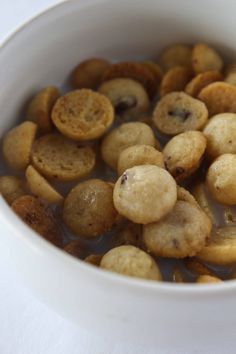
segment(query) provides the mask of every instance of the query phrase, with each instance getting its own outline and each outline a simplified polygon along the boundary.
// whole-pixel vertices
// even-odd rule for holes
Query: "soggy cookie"
[[[82,89],[70,92],[58,99],[52,110],[52,118],[53,122],[59,131],[64,135],[72,139],[80,141],[95,139],[100,137],[106,132],[113,122],[114,118],[114,112],[112,104],[107,97],[91,90],[87,89]]]
[[[160,220],[165,215],[171,211],[175,204],[177,199],[177,189],[176,184],[172,176],[165,169],[152,165],[144,165],[142,166],[136,166],[125,171],[121,177],[118,180],[115,185],[113,196],[115,207],[119,213],[135,223],[146,224]]]
[[[163,133],[171,135],[175,135],[183,132],[189,130],[199,130],[203,127],[207,120],[208,116],[208,112],[205,104],[198,100],[191,97],[183,92],[172,92],[163,97],[157,104],[154,110],[153,115],[153,119],[154,123],[159,130]]]

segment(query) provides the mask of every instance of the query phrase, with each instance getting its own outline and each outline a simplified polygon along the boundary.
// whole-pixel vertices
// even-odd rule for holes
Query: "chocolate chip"
[[[168,115],[171,116],[181,119],[183,121],[187,120],[190,117],[191,113],[191,112],[185,109],[180,109],[176,108],[176,109],[172,111],[168,111]]]
[[[137,105],[137,101],[136,97],[132,96],[125,96],[121,98],[120,98],[114,106],[115,106],[115,110],[116,114],[121,114],[128,109],[135,107]]]
[[[125,172],[122,176],[121,181],[121,185],[122,185],[127,181],[128,177],[128,176]]]
[[[180,167],[176,167],[175,170],[175,176],[178,176],[184,173],[185,172],[184,168]]]
[[[179,247],[179,241],[178,240],[174,238],[172,241],[174,248],[178,249]]]

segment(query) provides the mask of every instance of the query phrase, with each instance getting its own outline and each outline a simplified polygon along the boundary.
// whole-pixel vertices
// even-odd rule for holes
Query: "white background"
[[[23,287],[9,266],[0,259],[0,354],[130,354],[201,354],[236,354],[235,343],[228,343],[227,348],[214,348],[214,342],[211,347],[206,347],[205,343],[199,343],[198,348],[193,348],[191,353],[186,353],[180,348],[172,348],[171,343],[166,343],[166,348],[158,348],[158,346],[149,351],[145,348],[141,348],[127,343],[112,342],[107,338],[99,338],[83,329],[76,327],[53,312],[31,295],[28,290]],[[49,6],[59,2],[58,0],[0,0],[0,42],[10,33],[33,15]]]

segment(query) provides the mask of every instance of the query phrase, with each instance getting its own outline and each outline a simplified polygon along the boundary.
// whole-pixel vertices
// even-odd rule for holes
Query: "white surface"
[[[76,353],[87,354],[99,354],[158,353],[165,354],[172,353],[179,354],[177,353],[185,354],[181,347],[176,348],[172,348],[171,343],[171,337],[167,342],[165,348],[156,347],[149,351],[144,348],[131,346],[126,343],[112,342],[107,338],[99,338],[74,326],[62,319],[30,295],[28,291],[24,289],[8,266],[1,262],[0,267],[0,335],[0,354],[65,354],[72,354]],[[0,18],[0,30],[1,40],[21,23],[35,13],[47,6],[58,1],[45,1],[31,0],[12,1],[0,0],[1,7]],[[207,345],[203,342],[193,348],[190,354],[201,353],[206,354],[229,353],[235,353],[235,349],[234,343],[227,343],[227,348],[221,347],[217,340],[217,348],[213,345]],[[137,333],[138,337],[142,333]],[[215,335],[218,337],[219,333]]]

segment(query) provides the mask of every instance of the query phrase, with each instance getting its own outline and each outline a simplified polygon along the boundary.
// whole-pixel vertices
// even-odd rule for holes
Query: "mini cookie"
[[[98,89],[98,93],[99,92],[109,98],[115,110],[116,114],[121,116],[126,119],[127,118],[136,118],[139,114],[147,112],[150,106],[150,102],[147,93],[142,85],[138,82],[131,79],[125,79],[119,78],[104,82]]]
[[[222,113],[217,115],[216,115],[209,120],[203,131],[203,132],[207,139],[207,144],[206,153],[208,158],[212,160],[221,155],[227,153],[231,153],[236,154],[236,114],[232,113]]]
[[[222,283],[222,280],[219,278],[214,276],[206,275],[201,275],[197,278],[196,282],[199,283],[203,283],[201,284],[206,283],[206,284],[213,283]]]
[[[165,49],[162,53],[160,57],[160,64],[164,71],[167,71],[172,68],[176,66],[182,65],[183,66],[191,67],[191,60],[192,50],[190,46],[179,44],[175,45],[173,45]]]
[[[156,139],[152,130],[149,126],[144,123],[138,122],[131,122],[122,124],[117,128],[113,129],[103,140],[101,146],[101,152],[103,160],[111,167],[116,170],[119,156],[122,151],[131,146],[138,145],[149,145],[154,147],[156,143]]]
[[[117,218],[117,213],[113,204],[113,188],[109,183],[96,179],[92,179],[78,184],[77,186],[72,189],[65,199],[63,210],[63,219],[68,228],[76,235],[89,238],[93,238],[103,234],[112,228]]]
[[[156,83],[157,88],[160,83],[163,75],[163,73],[161,67],[155,62],[151,61],[144,61],[142,64],[152,73],[154,77],[156,82]]]
[[[207,71],[197,75],[189,82],[185,88],[185,92],[189,95],[193,97],[197,98],[201,90],[208,85],[214,82],[218,81],[222,81],[223,78],[221,73],[217,71]]]
[[[163,97],[157,104],[154,110],[153,115],[153,119],[154,123],[159,130],[163,133],[171,135],[175,135],[183,132],[189,130],[199,130],[203,127],[207,120],[208,116],[208,112],[205,104],[196,99],[195,99],[188,95],[183,92],[172,92]]]
[[[178,91],[183,91],[188,83],[192,76],[192,70],[187,67],[181,66],[177,66],[168,70],[164,76],[161,82],[160,89],[160,96],[162,97],[171,92]]]
[[[192,66],[194,70],[196,73],[200,73],[212,70],[221,71],[221,70],[223,66],[223,62],[221,58],[217,52],[211,47],[205,44],[201,43],[194,45],[194,47],[192,53]]]
[[[30,157],[32,146],[35,138],[37,127],[36,123],[31,122],[27,121],[13,128],[4,136],[3,141],[3,155],[8,165],[12,168],[16,170],[24,170],[30,162]]]
[[[207,267],[205,265],[194,258],[189,258],[191,259],[187,259],[184,264],[188,270],[196,275],[200,276],[203,275],[214,276],[215,274]]]
[[[182,187],[177,185],[177,200],[184,201],[188,202],[195,205],[199,207],[198,203],[194,197],[189,191]]]
[[[30,190],[34,195],[43,199],[49,203],[60,203],[63,201],[63,197],[50,185],[46,179],[37,172],[33,166],[29,165],[26,170],[26,175],[25,173],[27,184]]]
[[[116,63],[110,66],[104,75],[103,80],[104,81],[106,81],[118,78],[127,78],[132,79],[139,82],[147,90],[149,97],[153,97],[157,91],[157,87],[155,77],[150,70],[141,63],[135,62],[119,62],[121,63]]]
[[[123,245],[132,245],[137,247],[140,245],[141,231],[141,225],[132,223],[130,222],[126,227],[117,234],[115,236],[115,247]]]
[[[204,261],[211,263],[222,265],[227,265],[232,264],[236,262],[236,226],[230,226],[225,227],[219,228],[212,232],[211,236],[208,240],[205,246],[197,255],[198,258]]]
[[[36,198],[32,196],[26,195],[17,199],[13,202],[12,207],[13,211],[29,226],[44,238],[49,241],[60,247],[62,244],[62,235],[56,221],[51,214],[41,202]]]
[[[21,179],[17,177],[13,176],[0,176],[0,193],[7,202],[8,204],[12,204],[16,199],[26,194],[24,189],[24,185]]]
[[[100,265],[101,268],[121,274],[129,276],[135,277],[152,280],[161,280],[162,278],[160,271],[158,266],[152,257],[140,249],[136,247],[129,245],[114,248],[105,254],[102,259]]]
[[[88,256],[83,260],[86,262],[92,264],[90,265],[98,266],[99,268],[101,261],[101,260],[103,256],[104,255],[96,254],[92,254]]]
[[[35,122],[41,132],[46,133],[50,132],[52,130],[52,126],[51,115],[52,109],[57,99],[59,98],[60,94],[59,90],[55,87],[46,87],[36,94],[32,99],[29,104],[27,108],[26,115],[27,120]]]
[[[164,158],[163,154],[154,148],[154,147],[146,145],[134,145],[123,150],[119,156],[117,169],[118,171],[118,175],[120,175],[128,169],[135,166],[142,165],[155,165],[165,169]]]
[[[207,183],[209,190],[216,201],[220,203],[228,205],[232,205],[236,204],[236,186],[235,182],[236,178],[236,154],[225,154],[218,157],[211,165],[208,170],[206,178]]]
[[[107,69],[109,68],[110,64],[109,62],[103,59],[99,58],[91,58],[80,63],[73,71],[71,77],[71,82],[73,87],[79,89],[83,88],[96,89],[101,82],[104,74]]]
[[[95,166],[95,154],[91,147],[80,147],[77,143],[66,138],[58,134],[49,134],[40,138],[35,142],[32,153],[32,162],[35,168],[46,177],[55,179],[61,181],[68,181],[83,177],[89,174]]]
[[[227,112],[236,113],[236,86],[223,82],[216,82],[207,86],[200,91],[198,98],[205,103],[209,112],[209,115],[212,116],[219,113],[223,113]]]
[[[74,241],[70,241],[64,248],[64,251],[77,258],[82,259],[84,258],[85,254],[85,250],[81,243],[81,240],[72,240]]]
[[[204,183],[197,183],[192,190],[192,193],[194,197],[198,203],[201,208],[206,214],[210,219],[213,225],[217,225],[218,224],[218,220],[211,205],[209,201],[209,197],[207,192],[207,188]]]
[[[172,211],[164,218],[161,221],[147,225],[144,225],[143,230],[143,240],[148,250],[156,256],[178,258],[183,258],[193,256],[204,247],[207,237],[209,237],[211,230],[211,222],[204,212],[197,206],[191,203],[183,201],[177,201]]]
[[[86,89],[82,89],[67,93],[67,94],[59,98],[53,108],[52,113],[52,118],[53,122],[59,131],[64,135],[72,139],[80,141],[94,139],[98,138],[106,132],[112,124],[114,119],[114,112],[113,107],[108,98],[96,92]]]
[[[167,169],[177,181],[180,181],[191,175],[191,174],[197,170],[200,165],[202,158],[206,148],[206,139],[202,132],[196,131],[187,131],[172,138],[165,146],[163,150],[164,157]]]
[[[113,194],[114,204],[119,213],[135,223],[146,224],[154,222],[159,220],[173,209],[177,199],[177,189],[176,184],[172,176],[165,169],[152,165],[144,165],[142,166],[136,166],[125,171],[115,184],[114,192]]]

